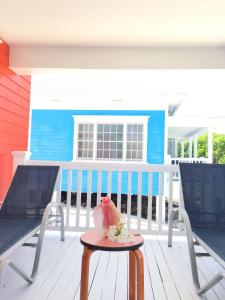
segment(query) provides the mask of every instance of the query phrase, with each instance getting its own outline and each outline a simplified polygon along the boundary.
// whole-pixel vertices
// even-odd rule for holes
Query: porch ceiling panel
[[[182,139],[194,136],[195,135],[200,135],[206,132],[207,132],[208,128],[204,127],[170,127],[168,130],[168,138],[173,138]]]
[[[37,1],[23,0],[18,1],[10,0],[0,0],[0,25],[2,37],[11,45],[37,45],[60,46],[86,46],[103,47],[115,46],[130,47],[163,46],[221,46],[225,45],[225,1],[221,0],[207,0],[203,1],[187,0],[180,1],[176,0],[167,1],[161,0],[122,0],[107,1],[103,0],[66,0],[62,1],[48,0],[41,0]]]
[[[124,68],[131,69],[146,68],[172,68],[176,69],[189,68],[225,68],[225,0],[207,0],[203,1],[187,0],[182,1],[174,0],[169,1],[159,0],[122,0],[107,1],[103,0],[67,0],[63,1],[45,0],[34,1],[26,0],[17,1],[9,0],[0,0],[0,25],[2,38],[6,40],[11,47],[10,65],[15,68]]]

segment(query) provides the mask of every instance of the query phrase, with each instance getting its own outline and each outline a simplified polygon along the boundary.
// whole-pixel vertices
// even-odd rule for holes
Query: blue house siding
[[[71,161],[73,158],[74,123],[73,116],[90,115],[126,116],[148,116],[147,153],[147,162],[151,164],[160,164],[164,163],[165,112],[163,111],[93,111],[86,110],[82,111],[70,110],[32,110],[31,135],[30,142],[31,160]],[[116,194],[118,180],[117,172],[113,172],[112,181],[112,192]],[[137,173],[132,173],[132,194],[137,194]],[[148,188],[148,182],[147,175],[143,173],[142,192],[143,194],[147,194]],[[122,192],[127,194],[127,172],[123,172],[122,177]],[[97,173],[93,171],[92,178],[92,191],[96,193],[97,187]],[[157,174],[154,174],[153,179],[153,193],[157,195],[158,187],[158,178]],[[87,172],[83,171],[82,178],[82,190],[87,191]],[[102,192],[107,192],[107,173],[105,171],[102,182]],[[76,186],[77,172],[73,171],[73,184],[72,189],[76,192]],[[63,177],[63,190],[67,190],[67,186],[66,179],[67,175],[65,170]]]

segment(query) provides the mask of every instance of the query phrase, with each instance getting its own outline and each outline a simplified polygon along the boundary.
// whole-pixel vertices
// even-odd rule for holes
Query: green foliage
[[[200,157],[208,157],[208,135],[206,134],[203,135],[198,138],[198,149],[197,156]]]
[[[225,135],[223,134],[213,134],[213,162],[216,163],[224,164],[225,162]]]
[[[214,133],[213,136],[213,163],[225,164],[225,134],[218,134]],[[209,135],[205,134],[198,138],[198,151],[197,156],[200,157],[208,157],[208,136]],[[188,157],[189,140],[185,141],[184,150],[184,157]],[[179,142],[178,147],[178,157],[181,157],[181,145]],[[192,146],[193,148],[193,143]]]

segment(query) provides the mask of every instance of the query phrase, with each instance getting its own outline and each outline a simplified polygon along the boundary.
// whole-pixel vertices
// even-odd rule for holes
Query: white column
[[[25,165],[26,161],[30,159],[31,152],[27,151],[14,151],[12,152],[13,158],[13,174],[14,174],[18,165]]]
[[[192,158],[192,147],[193,137],[190,137],[189,140],[189,158]]]
[[[194,137],[194,158],[197,158],[198,144],[198,137],[196,134]]]
[[[181,145],[181,157],[184,158],[184,141],[182,138]]]
[[[174,148],[175,146],[174,151],[174,157],[177,158],[177,149],[178,145],[176,137],[175,139]]]
[[[208,163],[212,163],[213,159],[213,139],[212,128],[210,127],[208,127]]]

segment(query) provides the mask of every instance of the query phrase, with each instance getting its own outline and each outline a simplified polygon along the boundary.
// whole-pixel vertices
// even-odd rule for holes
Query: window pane
[[[82,150],[79,150],[78,153],[78,158],[82,158]]]
[[[142,150],[142,143],[138,143],[138,150]]]
[[[116,150],[116,142],[111,142],[110,145],[110,149],[115,150]]]
[[[110,125],[104,125],[104,132],[108,132],[106,133],[110,132]]]
[[[114,132],[112,133],[117,132],[116,127],[118,125],[111,125],[111,131]]]
[[[127,126],[127,132],[130,133],[132,132],[132,126],[133,125],[129,124]]]
[[[133,132],[136,133],[137,133],[137,125],[133,125]]]
[[[104,142],[104,149],[107,149],[108,151],[110,144],[109,142],[108,142]]]
[[[97,127],[97,158],[100,159],[122,159],[123,155],[122,156],[123,144],[123,125],[121,124],[99,124]],[[104,151],[99,151],[102,150]]]
[[[103,148],[103,142],[97,142],[97,150],[102,150]]]
[[[78,139],[81,140],[83,139],[83,133],[81,131],[78,135]]]
[[[123,139],[123,134],[122,133],[118,133],[117,135],[117,139],[118,141],[122,141]]]
[[[116,133],[112,133],[111,136],[111,141],[116,141]]]
[[[97,126],[97,130],[100,134],[100,132],[103,132],[103,125],[99,125]]]
[[[138,125],[138,133],[142,133],[143,131],[143,125]]]
[[[78,141],[77,145],[78,149],[78,158],[83,158],[81,159],[89,158],[87,159],[93,158],[93,139],[94,125],[92,124],[79,124],[78,127]]]
[[[105,141],[109,141],[110,140],[109,135],[109,133],[104,133],[104,139]]]
[[[131,151],[127,151],[127,159],[131,159]]]
[[[104,158],[109,158],[109,151],[108,150],[104,150],[103,152],[104,154]]]
[[[127,150],[131,150],[132,148],[132,143],[128,142],[127,145]]]
[[[138,159],[142,159],[142,151],[138,151],[137,153],[137,157]]]
[[[122,159],[122,151],[117,151],[117,158]]]
[[[117,152],[115,151],[110,151],[110,158],[117,158]]]
[[[97,140],[102,141],[103,139],[103,134],[102,133],[98,133],[97,136]]]
[[[117,145],[117,150],[122,150],[123,148],[123,143],[122,142],[118,142]]]
[[[132,133],[127,133],[127,141],[132,141]]]
[[[97,153],[97,158],[102,158],[103,156],[103,151],[102,150],[98,150]]]
[[[143,125],[139,124],[128,124],[127,127],[127,151],[126,156],[128,160],[141,160],[143,156],[142,150],[143,152]]]

